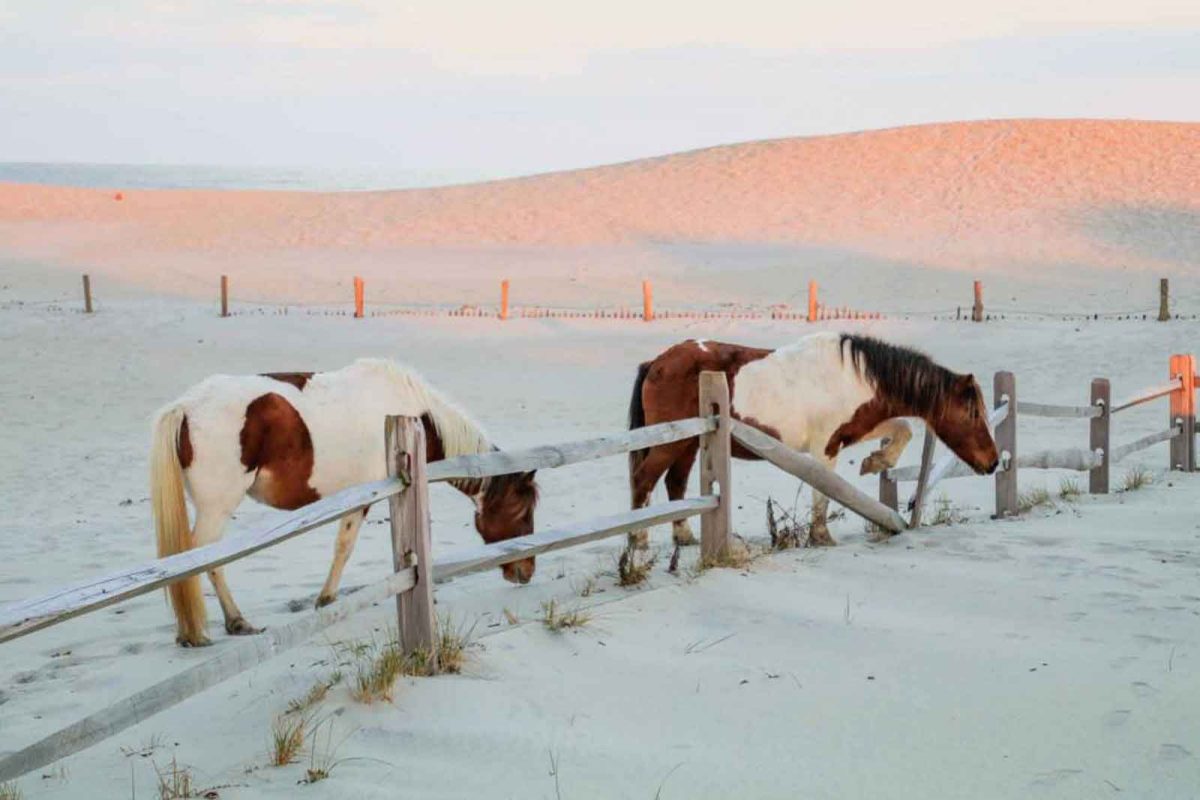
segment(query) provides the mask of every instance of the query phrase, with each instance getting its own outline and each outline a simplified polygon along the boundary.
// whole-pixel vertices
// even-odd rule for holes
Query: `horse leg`
[[[631,508],[635,510],[648,506],[654,488],[658,481],[679,456],[681,450],[674,445],[662,445],[650,449],[635,470],[631,478]],[[648,546],[648,530],[641,529],[630,533],[628,537],[629,547],[645,550]]]
[[[334,558],[326,581],[316,601],[316,607],[320,608],[334,602],[344,567],[355,545],[362,522],[366,515],[366,509],[346,515],[341,519],[335,545]]]
[[[863,460],[860,471],[862,475],[880,473],[895,466],[913,434],[910,424],[905,419],[895,418],[881,423],[863,438],[867,440],[881,439],[881,447],[871,453]]]
[[[689,478],[698,450],[698,442],[692,440],[687,442],[687,448],[683,453],[668,469],[665,480],[665,484],[669,499],[673,501],[683,499],[686,493]],[[687,519],[673,521],[673,539],[676,545],[684,546],[696,544],[696,539]]]
[[[828,497],[813,489],[812,517],[808,542],[808,547],[827,546],[833,546],[837,544],[830,534],[827,525]],[[836,465],[836,458],[825,457],[821,459],[828,468],[832,470]]]
[[[209,570],[208,575],[219,600],[224,615],[226,632],[233,635],[243,635],[259,633],[262,629],[251,626],[242,615],[225,580],[222,566]],[[213,543],[221,538],[228,518],[227,514],[216,513],[201,511],[197,517],[194,533],[194,539],[197,547]]]

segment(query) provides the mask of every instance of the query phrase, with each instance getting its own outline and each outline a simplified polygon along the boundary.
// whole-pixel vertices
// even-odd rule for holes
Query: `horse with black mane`
[[[347,487],[386,478],[383,429],[387,415],[420,417],[426,433],[427,461],[496,450],[479,426],[411,370],[393,361],[362,359],[338,371],[209,377],[161,410],[155,418],[151,456],[151,485],[159,558],[218,541],[231,515],[246,495],[274,508],[294,510]],[[486,543],[531,534],[538,490],[532,472],[450,482],[475,502],[475,527]],[[205,606],[198,575],[167,587],[177,622],[177,641],[184,646],[208,645]],[[320,607],[334,601],[342,573],[366,513],[365,508],[341,518],[331,570],[315,604]],[[208,572],[224,614],[226,631],[233,636],[260,632],[246,621],[234,601],[220,566]],[[532,578],[536,564],[532,556],[501,567],[505,579],[524,584]],[[185,491],[195,507],[195,527],[189,525]]]
[[[729,383],[732,416],[778,439],[794,449],[814,455],[832,469],[841,449],[862,441],[881,440],[881,447],[863,459],[860,474],[879,473],[895,465],[913,433],[905,417],[920,417],[953,452],[980,474],[995,472],[1000,458],[987,422],[988,412],[980,387],[972,375],[955,373],[915,350],[861,335],[821,332],[775,350],[702,340],[681,342],[639,366],[629,409],[629,429],[696,416],[698,408],[698,379],[701,371],[723,371]],[[657,482],[663,475],[670,500],[683,498],[699,444],[693,438],[630,453],[629,466],[632,508],[645,507]],[[826,525],[828,498],[814,491],[810,545],[835,545]],[[688,521],[676,521],[673,533],[676,544],[695,542]],[[758,458],[734,440],[731,454],[742,459]],[[632,545],[646,546],[646,530],[629,535]]]

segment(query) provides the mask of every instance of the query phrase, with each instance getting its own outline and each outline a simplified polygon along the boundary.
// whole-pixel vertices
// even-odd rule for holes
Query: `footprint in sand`
[[[1129,709],[1115,709],[1104,716],[1104,725],[1111,728],[1121,727],[1127,723],[1132,713]]]
[[[1047,788],[1054,788],[1082,773],[1082,769],[1073,769],[1068,768],[1053,770],[1037,774],[1030,783],[1030,788],[1046,789]]]
[[[1136,696],[1140,698],[1149,697],[1158,693],[1158,690],[1148,683],[1139,681],[1131,683],[1131,689]]]
[[[1159,758],[1164,761],[1180,761],[1192,758],[1192,753],[1186,748],[1180,745],[1171,743],[1165,743],[1160,745],[1159,750]]]

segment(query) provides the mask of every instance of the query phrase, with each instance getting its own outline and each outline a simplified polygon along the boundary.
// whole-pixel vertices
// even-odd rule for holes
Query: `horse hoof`
[[[243,617],[239,617],[233,620],[227,621],[225,627],[227,632],[231,635],[251,635],[261,633],[264,629],[251,626]]]
[[[827,530],[813,530],[810,534],[807,544],[808,547],[827,547],[836,546],[836,542],[832,537]]]
[[[697,540],[691,530],[689,528],[681,533],[681,532],[676,531],[673,536],[674,543],[679,546],[691,546],[697,544]]]
[[[331,596],[322,594],[318,596],[315,602],[315,608],[318,609],[322,608],[334,602],[337,596]]]
[[[190,638],[182,636],[177,636],[176,641],[179,646],[187,648],[191,648],[206,647],[212,644],[211,640],[204,634],[199,636]]]
[[[863,460],[860,470],[860,475],[877,474],[882,472],[890,468],[881,454],[877,453],[872,453]]]

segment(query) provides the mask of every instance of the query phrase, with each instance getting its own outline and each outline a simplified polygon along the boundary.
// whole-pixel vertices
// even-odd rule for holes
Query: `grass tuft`
[[[287,712],[275,718],[271,731],[271,765],[278,767],[285,766],[295,762],[303,747],[310,715]]]
[[[299,782],[305,784],[313,784],[329,778],[332,774],[335,768],[346,759],[337,759],[336,753],[349,734],[337,742],[333,742],[333,723],[331,719],[325,722],[326,734],[323,744],[320,736],[323,723],[318,723],[312,734],[312,745],[309,752],[309,764],[306,770],[304,779]]]
[[[780,551],[802,547],[807,543],[808,535],[808,527],[798,519],[795,504],[790,512],[785,510],[781,504],[776,502],[772,497],[768,497],[766,504],[767,527],[770,538],[770,547],[772,551]]]
[[[1130,468],[1125,474],[1122,484],[1122,491],[1126,492],[1133,491],[1143,488],[1153,482],[1153,475],[1149,470],[1139,464]]]
[[[931,526],[952,525],[959,524],[967,520],[966,516],[954,505],[946,494],[942,493],[934,502],[934,512],[927,524]]]
[[[1073,478],[1063,478],[1060,482],[1058,494],[1059,498],[1065,501],[1072,501],[1078,498],[1082,494],[1082,490],[1078,481]]]
[[[1052,497],[1049,491],[1044,487],[1037,487],[1018,494],[1018,507],[1019,513],[1025,513],[1035,508],[1052,505]]]
[[[586,626],[591,620],[590,614],[581,608],[577,608],[568,611],[560,607],[557,601],[553,598],[541,604],[542,614],[541,621],[548,630],[555,632],[562,632],[568,629],[577,629]]]
[[[404,658],[394,640],[380,646],[372,642],[368,651],[355,663],[355,673],[350,692],[353,699],[363,704],[372,704],[381,700],[389,702],[393,701],[393,691],[395,682],[402,673]]]
[[[23,796],[19,787],[15,781],[0,783],[0,800],[22,800]]]
[[[161,768],[155,763],[153,764],[157,777],[160,800],[186,800],[197,796],[193,783],[191,772],[189,768],[178,765],[176,758],[172,757],[170,764],[166,768]]]
[[[625,587],[635,587],[645,582],[651,573],[659,555],[657,551],[648,552],[644,557],[639,557],[637,549],[625,547],[617,560],[617,569],[618,585]]]
[[[342,680],[342,675],[339,671],[332,674],[329,679],[315,683],[306,694],[290,701],[286,708],[285,715],[303,714],[323,702],[330,690]]]

